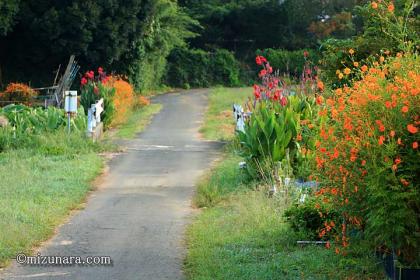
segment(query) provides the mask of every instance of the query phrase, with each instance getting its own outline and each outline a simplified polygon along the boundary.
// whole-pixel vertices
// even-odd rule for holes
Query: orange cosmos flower
[[[378,128],[380,132],[384,132],[385,131],[385,127],[381,121],[380,120],[376,120],[376,124],[378,125]]]
[[[393,137],[395,136],[395,131],[392,130],[390,133],[390,136]]]
[[[371,6],[373,9],[377,9],[378,8],[378,4],[376,2],[372,2],[371,5]]]
[[[323,97],[322,96],[318,96],[316,99],[316,103],[319,105],[321,105],[323,102]]]
[[[358,67],[359,65],[359,63],[357,62],[355,62],[353,63],[354,67]]]
[[[409,110],[408,106],[403,106],[401,110],[403,113],[407,113]]]
[[[406,180],[402,178],[401,180],[400,178],[401,183],[405,186],[408,186],[410,183]]]
[[[385,138],[385,137],[381,135],[378,140],[378,144],[381,145],[383,145]]]
[[[395,8],[394,4],[391,3],[388,7],[388,11],[392,13],[395,9]]]
[[[362,72],[364,72],[368,71],[368,66],[367,65],[363,65],[361,68]]]
[[[414,134],[418,132],[417,126],[416,128],[414,125],[410,124],[407,126],[407,130],[411,133]]]
[[[340,74],[339,72],[338,77],[340,80],[343,79],[344,76],[341,72]]]
[[[386,59],[382,56],[381,55],[380,59],[379,59],[382,64],[385,60]]]
[[[324,83],[322,81],[318,81],[317,85],[319,90],[322,91],[324,90]]]
[[[412,145],[413,149],[418,149],[418,142],[413,142]]]
[[[352,72],[351,71],[349,68],[345,68],[343,72],[344,72],[344,74],[348,75]]]

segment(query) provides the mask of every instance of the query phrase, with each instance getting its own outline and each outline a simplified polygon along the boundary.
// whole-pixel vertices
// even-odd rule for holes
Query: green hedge
[[[306,51],[309,54],[308,59],[313,63],[317,64],[319,60],[319,54],[314,50],[308,49],[304,49],[300,50],[290,51],[282,49],[270,49],[257,50],[256,55],[261,55],[267,58],[271,65],[275,70],[279,70],[280,74],[289,74],[293,76],[298,76],[302,73],[305,62],[304,52]]]
[[[231,52],[223,49],[219,49],[214,52],[207,52],[203,50],[182,48],[174,49],[168,59],[168,71],[166,77],[166,81],[167,85],[174,87],[190,88],[191,87],[207,87],[216,85],[233,86],[238,86],[240,83],[239,75],[240,70],[239,63]]]

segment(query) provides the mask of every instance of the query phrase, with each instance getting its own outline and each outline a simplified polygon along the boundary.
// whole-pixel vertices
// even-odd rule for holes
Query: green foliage
[[[238,137],[241,144],[241,154],[247,162],[250,173],[255,175],[259,173],[260,176],[267,176],[266,170],[273,170],[276,163],[284,160],[289,153],[291,166],[293,166],[299,151],[299,145],[296,140],[297,136],[301,132],[300,120],[309,117],[312,113],[311,105],[308,101],[306,97],[290,96],[287,99],[287,104],[283,107],[279,102],[271,103],[267,101],[260,102],[252,113],[245,127],[245,132],[238,132]]]
[[[359,62],[360,66],[378,58],[374,56],[381,55],[385,52],[394,54],[400,51],[409,52],[419,45],[420,39],[419,33],[420,27],[420,17],[418,12],[419,6],[416,6],[414,0],[400,0],[395,2],[395,11],[391,14],[387,9],[386,3],[380,4],[378,10],[373,10],[369,2],[362,6],[358,6],[354,9],[358,19],[362,21],[363,27],[360,34],[352,38],[342,39],[338,39],[330,38],[321,43],[322,61],[322,79],[330,84],[335,88],[351,84],[350,80],[356,77],[352,75],[341,80],[337,78],[336,70],[341,70],[347,67],[351,69],[354,61]],[[351,56],[348,51],[351,49],[355,50],[355,54]]]
[[[240,1],[228,0],[183,0],[179,3],[186,7],[194,18],[198,19],[205,29],[196,31],[202,35],[191,41],[193,47],[207,49],[224,48],[235,52],[237,56],[246,59],[254,55],[256,49],[275,48],[282,48],[290,50],[295,50],[305,48],[315,48],[318,38],[314,32],[308,32],[309,28],[315,23],[329,26],[331,36],[348,36],[354,33],[351,21],[351,13],[358,0],[336,0],[332,1],[306,0],[297,1],[293,0],[244,0]],[[336,13],[339,15],[346,12],[349,23],[336,25],[337,19]]]
[[[324,227],[324,223],[332,221],[337,219],[337,213],[335,213],[331,210],[326,209],[325,206],[317,202],[315,198],[310,198],[310,199],[301,204],[295,204],[291,206],[285,211],[284,215],[289,223],[290,223],[291,227],[295,232],[303,235],[302,237],[311,240],[320,240],[319,234],[320,230]],[[322,216],[319,214],[322,213]]]
[[[0,0],[0,35],[5,35],[13,28],[14,22],[14,18],[19,9],[19,1],[21,0]]]
[[[301,75],[307,60],[304,55],[305,51],[308,55],[308,59],[316,64],[319,59],[319,55],[316,51],[309,49],[305,49],[293,51],[290,51],[282,49],[273,49],[269,48],[262,50],[257,50],[256,55],[260,55],[265,57],[269,61],[271,66],[280,72],[280,74],[289,74],[296,77]]]
[[[131,64],[129,71],[131,80],[135,87],[143,91],[159,87],[166,72],[167,62],[166,58],[175,47],[180,47],[185,46],[185,39],[193,37],[196,34],[188,30],[193,26],[198,26],[197,22],[193,20],[185,13],[183,9],[179,8],[176,2],[171,0],[150,1],[147,7],[148,12],[144,24],[143,33],[144,39],[138,42],[135,51],[131,57],[137,63]]]
[[[5,36],[0,38],[0,59],[3,77],[5,81],[15,80],[30,81],[37,83],[50,83],[53,77],[52,72],[59,65],[65,63],[71,54],[75,54],[80,65],[85,69],[95,69],[99,66],[105,67],[121,74],[129,75],[136,87],[143,90],[160,84],[165,68],[165,59],[173,47],[183,45],[185,39],[195,35],[187,29],[196,23],[179,8],[175,0],[86,0],[64,1],[47,0],[43,1],[31,0],[20,0],[19,5],[19,11],[16,17],[16,23],[12,31]]]
[[[226,50],[219,49],[214,52],[208,52],[201,50],[192,50],[184,48],[178,48],[173,51],[169,58],[168,72],[166,78],[168,85],[175,87],[207,87],[215,85],[235,86],[239,85],[239,64],[232,53]]]
[[[9,121],[9,125],[3,128],[0,128],[0,151],[10,148],[17,148],[42,142],[43,141],[39,141],[44,133],[52,133],[67,126],[67,119],[64,110],[58,109],[54,107],[48,107],[48,109],[36,108],[32,108],[22,105],[8,105],[0,110],[0,115],[4,115]],[[87,120],[82,108],[74,119],[71,120],[72,128],[75,133],[84,133],[86,126]]]

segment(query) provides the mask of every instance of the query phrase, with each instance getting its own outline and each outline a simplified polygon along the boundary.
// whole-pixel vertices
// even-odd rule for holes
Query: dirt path
[[[154,119],[148,128],[134,140],[128,142],[128,152],[111,160],[109,173],[100,187],[90,198],[85,209],[79,212],[60,228],[58,234],[39,252],[44,256],[108,256],[112,258],[113,266],[41,266],[31,267],[14,264],[0,275],[0,279],[77,279],[84,280],[107,279],[129,280],[142,279],[183,279],[182,266],[185,249],[183,242],[183,232],[192,215],[191,200],[196,180],[217,156],[218,144],[197,140],[198,131],[207,102],[205,89],[181,94],[170,94],[157,97],[153,100],[163,104],[163,109]]]

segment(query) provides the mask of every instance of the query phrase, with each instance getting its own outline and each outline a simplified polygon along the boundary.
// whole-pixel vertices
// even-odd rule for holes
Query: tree
[[[71,54],[75,54],[83,70],[101,66],[119,73],[136,75],[133,79],[139,84],[139,78],[137,69],[144,59],[156,63],[164,60],[172,47],[183,44],[185,38],[193,35],[188,31],[189,25],[194,23],[178,6],[176,0],[42,0],[21,0],[14,29],[5,36],[0,38],[0,59],[7,70],[4,74],[6,80],[32,81],[37,84],[51,83],[52,73],[61,63],[65,63]],[[148,55],[160,57],[151,59]],[[156,50],[160,51],[155,55]]]
[[[14,18],[19,9],[19,0],[0,0],[0,35],[4,35],[12,29],[14,22]]]
[[[184,0],[179,3],[187,8],[190,14],[199,21],[206,28],[199,30],[202,35],[192,41],[192,46],[200,48],[226,48],[237,52],[240,56],[244,54],[254,54],[255,49],[278,48],[293,50],[317,46],[319,38],[333,36],[346,37],[354,34],[354,28],[352,22],[352,11],[354,7],[360,0],[240,0],[230,0],[226,1],[218,0]]]

